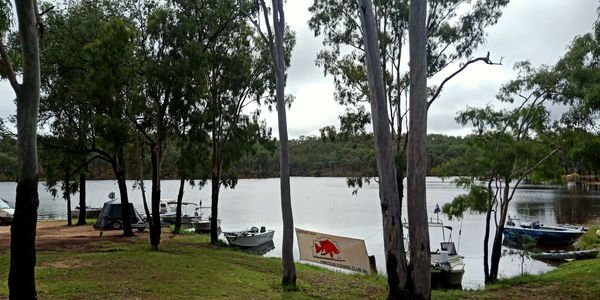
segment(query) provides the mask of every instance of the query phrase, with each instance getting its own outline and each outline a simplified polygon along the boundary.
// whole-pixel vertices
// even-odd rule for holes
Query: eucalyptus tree
[[[191,130],[207,131],[209,137],[211,169],[210,174],[198,174],[202,179],[209,177],[212,181],[212,210],[213,230],[210,241],[216,243],[218,195],[220,185],[235,186],[235,177],[224,178],[222,170],[226,168],[248,148],[245,143],[253,144],[258,134],[263,132],[255,117],[245,116],[243,110],[256,96],[264,94],[262,84],[264,75],[258,70],[260,64],[252,47],[252,33],[240,17],[241,7],[249,3],[241,1],[220,1],[213,5],[200,5],[195,1],[182,0],[167,3],[147,2],[132,8],[132,20],[137,26],[135,47],[136,57],[140,70],[136,80],[140,96],[134,100],[128,117],[149,145],[152,165],[152,205],[151,242],[153,249],[157,249],[160,242],[160,225],[159,212],[161,167],[164,159],[167,145],[175,135]]]
[[[428,227],[426,197],[426,182],[427,158],[426,154],[427,108],[428,104],[427,93],[427,58],[426,18],[427,0],[412,0],[410,4],[409,23],[410,59],[410,118],[408,138],[407,165],[407,204],[410,233],[410,285],[411,297],[417,299],[431,299],[431,259]]]
[[[11,249],[10,266],[8,281],[10,299],[36,299],[35,274],[36,257],[35,246],[37,211],[39,204],[38,187],[37,122],[40,97],[40,56],[39,43],[42,36],[44,25],[36,0],[15,1],[20,45],[20,54],[10,57],[5,45],[11,22],[11,4],[7,1],[0,1],[0,77],[8,80],[16,95],[17,116],[18,176],[14,218],[12,223],[10,245]],[[22,64],[18,70],[22,82],[20,84],[12,62],[16,60]]]
[[[72,164],[79,165],[79,202],[80,212],[77,225],[86,225],[85,217],[86,211],[86,195],[85,191],[87,159],[91,156],[88,152],[91,147],[91,142],[94,133],[92,123],[94,113],[93,107],[89,101],[85,92],[87,83],[85,79],[86,69],[83,47],[99,34],[91,29],[99,27],[103,17],[103,11],[90,2],[82,2],[52,10],[46,16],[46,37],[43,41],[42,53],[45,58],[42,62],[42,90],[44,94],[40,109],[40,125],[48,126],[55,139],[46,139],[48,151],[55,152],[60,157],[70,156],[76,159]],[[59,181],[51,180],[53,184]]]
[[[132,135],[129,124],[125,119],[126,112],[130,110],[130,101],[132,90],[131,78],[134,71],[129,64],[132,59],[133,52],[132,50],[133,30],[126,20],[115,16],[110,18],[100,27],[98,36],[84,46],[83,50],[86,62],[85,87],[86,98],[93,106],[92,130],[94,134],[90,143],[91,147],[89,151],[110,164],[112,169],[115,174],[119,188],[124,235],[128,236],[132,235],[126,179],[126,162],[125,149],[132,139]]]
[[[594,130],[598,131],[598,127],[597,121],[600,115],[600,90],[599,86],[600,78],[600,54],[598,50],[600,46],[600,17],[595,23],[592,32],[584,34],[575,38],[562,58],[553,66],[552,70],[558,81],[560,92],[554,100],[562,102],[570,106],[570,110],[565,119],[569,125],[590,130]]]
[[[127,110],[128,88],[130,84],[130,69],[128,65],[131,55],[130,41],[132,37],[130,27],[123,19],[123,6],[113,1],[82,1],[69,3],[48,14],[48,38],[44,40],[43,54],[46,59],[42,65],[44,72],[42,83],[44,94],[42,109],[42,121],[49,126],[51,133],[64,142],[46,146],[62,149],[63,154],[79,158],[80,207],[85,208],[85,189],[86,167],[92,159],[100,159],[109,163],[117,179],[122,207],[123,232],[127,236],[133,235],[130,224],[126,172],[125,148],[130,141],[130,132],[128,123],[123,118]],[[81,209],[78,224],[85,224],[85,209]]]
[[[261,37],[264,44],[266,44],[271,60],[270,65],[276,85],[275,92],[275,101],[278,114],[278,124],[280,148],[280,187],[283,227],[282,256],[282,285],[288,289],[296,289],[296,273],[293,255],[293,216],[291,202],[290,179],[288,152],[288,138],[287,127],[285,89],[285,70],[289,63],[289,54],[295,43],[294,37],[290,34],[286,34],[285,15],[283,7],[283,1],[279,0],[273,0],[270,8],[268,8],[264,0],[257,1],[259,8],[256,12],[257,16],[250,16],[250,20],[254,25]],[[264,25],[266,33],[262,31],[259,21],[261,11],[263,16]],[[272,18],[272,24],[269,18],[269,12]]]
[[[364,43],[365,57],[371,106],[379,180],[379,195],[383,218],[384,247],[388,282],[388,299],[396,299],[407,298],[411,295],[407,287],[410,281],[407,277],[407,262],[403,241],[400,202],[397,183],[389,127],[387,120],[387,107],[384,84],[383,72],[379,62],[380,58],[379,45],[373,8],[370,0],[362,0],[359,7]]]
[[[486,28],[496,23],[501,14],[500,10],[507,4],[508,0],[495,1],[487,0],[470,1],[456,0],[434,0],[428,2],[426,26],[427,46],[427,78],[432,78],[444,70],[448,70],[459,64],[454,70],[437,85],[429,85],[428,90],[428,107],[440,96],[442,90],[450,80],[474,63],[481,62],[492,64],[489,53],[485,56],[473,57],[474,51],[485,42]],[[339,103],[350,108],[359,108],[369,102],[366,69],[364,65],[365,54],[360,30],[358,1],[343,1],[313,0],[313,5],[308,9],[313,13],[308,25],[315,34],[323,38],[323,48],[317,56],[316,64],[322,67],[325,74],[333,77],[335,88],[334,98]],[[410,81],[405,65],[407,60],[403,55],[405,51],[408,28],[409,0],[378,0],[374,2],[375,21],[379,37],[380,63],[383,70],[385,94],[388,108],[388,117],[396,147],[397,176],[400,200],[403,196],[403,183],[406,140],[401,140],[403,125],[408,109],[408,104],[403,105],[403,95],[407,94]],[[362,183],[363,178],[351,178],[349,182],[355,184]]]
[[[262,104],[265,99],[272,91],[271,67],[264,43],[256,36],[255,32],[241,13],[231,22],[231,28],[223,33],[208,50],[210,56],[207,77],[206,118],[205,127],[209,135],[210,154],[211,204],[211,243],[217,243],[217,230],[218,207],[220,187],[236,187],[237,177],[233,163],[242,158],[243,154],[253,152],[255,143],[264,143],[270,141],[270,131],[263,122],[259,121],[260,111],[248,112],[247,107],[252,104]],[[248,11],[250,2],[243,2],[247,6],[237,8],[239,13]]]
[[[387,126],[392,127],[392,137],[396,142],[396,191],[400,207],[403,193],[404,163],[406,156],[401,140],[403,121],[408,107],[401,107],[402,94],[413,88],[418,88],[416,92],[411,91],[411,105],[417,103],[425,105],[424,111],[419,110],[411,120],[412,129],[417,131],[409,136],[421,138],[412,144],[414,162],[409,162],[409,169],[417,172],[413,187],[421,187],[411,191],[409,198],[415,197],[408,205],[411,230],[411,237],[419,237],[412,241],[420,251],[411,254],[415,258],[408,267],[415,278],[410,277],[404,283],[406,271],[396,265],[405,263],[394,260],[388,268],[390,295],[410,287],[415,297],[428,297],[429,283],[424,281],[428,274],[424,269],[429,258],[422,254],[422,243],[429,242],[423,218],[426,220],[423,173],[426,159],[424,148],[426,129],[427,109],[439,96],[446,83],[473,63],[480,61],[492,64],[488,54],[482,57],[472,58],[473,51],[485,41],[485,27],[495,23],[500,16],[500,10],[509,0],[499,1],[480,0],[473,3],[459,0],[447,1],[429,1],[428,11],[424,5],[417,19],[424,22],[424,32],[411,37],[411,44],[423,40],[423,45],[411,52],[411,64],[419,64],[418,68],[411,67],[410,75],[401,69],[404,59],[402,55],[409,25],[409,4],[408,0],[386,1],[375,1],[373,17],[373,27],[380,42],[375,41],[373,45],[366,45],[367,32],[363,22],[358,21],[366,11],[364,2],[314,0],[309,10],[314,14],[308,24],[316,35],[323,37],[324,49],[318,54],[316,63],[324,69],[325,74],[333,76],[335,87],[335,100],[343,105],[360,107],[364,102],[383,101],[387,103]],[[455,63],[463,63],[437,86],[423,87],[427,80]],[[374,46],[379,51],[374,57],[378,59],[382,78],[373,79],[373,60],[367,69],[364,64],[374,52],[368,53],[367,49]],[[389,200],[381,199],[384,225],[397,240],[402,241],[403,235],[401,225],[395,232],[386,221]],[[376,95],[372,90],[374,84],[381,84],[381,93]],[[348,183],[362,185],[362,178],[351,178]],[[395,257],[404,257],[404,251],[396,249]],[[420,52],[426,53],[426,58],[412,54]],[[375,123],[374,108],[372,115],[374,126],[382,126]],[[397,213],[397,218],[401,218],[401,209]],[[416,80],[409,76],[422,76]],[[386,247],[387,252],[395,250]],[[411,26],[413,30],[421,27]],[[421,67],[421,61],[427,64]]]
[[[553,164],[557,161],[550,158],[560,149],[555,140],[548,132],[550,128],[549,112],[546,106],[557,92],[556,86],[548,85],[538,81],[536,70],[531,68],[528,63],[520,63],[515,66],[520,71],[518,78],[505,84],[496,99],[504,103],[514,103],[516,107],[509,109],[496,109],[489,105],[484,108],[468,108],[460,113],[456,119],[460,124],[474,126],[474,132],[467,140],[467,150],[457,161],[467,162],[462,171],[469,174],[457,182],[470,190],[468,194],[458,196],[450,203],[444,205],[443,212],[452,217],[461,217],[466,210],[486,213],[485,230],[483,245],[485,282],[492,282],[497,280],[499,263],[501,255],[503,229],[508,215],[508,207],[518,186],[530,175],[548,168],[557,169]],[[488,248],[490,235],[494,235],[491,253]],[[478,184],[473,180],[479,178],[485,178],[486,184]],[[496,230],[492,233],[492,222]]]

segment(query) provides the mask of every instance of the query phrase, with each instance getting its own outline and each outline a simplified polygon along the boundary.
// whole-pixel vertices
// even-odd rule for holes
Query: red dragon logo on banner
[[[331,259],[332,257],[333,259],[334,254],[339,254],[340,252],[339,248],[331,240],[327,239],[319,241],[317,241],[319,242],[314,244],[315,252],[323,256],[329,255]]]

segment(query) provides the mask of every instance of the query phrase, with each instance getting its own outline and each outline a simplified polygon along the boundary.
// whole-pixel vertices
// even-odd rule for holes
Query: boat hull
[[[562,261],[560,260],[576,259],[576,260],[597,258],[599,250],[582,250],[580,251],[570,251],[548,252],[544,252],[532,254],[531,257],[539,260]]]
[[[432,266],[431,271],[431,281],[433,286],[460,286],[462,282],[462,278],[465,272],[464,267],[463,257],[459,255],[449,255],[444,259],[441,254],[437,253],[431,253],[431,262]]]
[[[529,238],[540,244],[571,244],[578,240],[580,236],[584,233],[582,230],[564,229],[557,230],[549,228],[541,228],[537,229],[513,227],[504,227],[503,233],[505,238],[511,240],[521,240],[525,238]]]
[[[102,209],[103,208],[86,208],[86,216],[85,214],[86,219],[96,219],[100,213]],[[80,210],[78,209],[74,209],[72,212],[72,217],[76,218],[79,216]]]
[[[206,233],[211,231],[211,220],[195,220],[191,223],[194,228],[195,233]],[[220,228],[221,223],[221,219],[217,219],[217,228]]]
[[[259,233],[260,232],[254,233],[250,233],[244,236],[244,233],[225,233],[225,236],[229,244],[241,247],[255,247],[272,241],[274,234],[274,230],[270,230],[265,232]]]
[[[171,224],[175,224],[176,222],[176,215],[174,214],[164,214],[160,216],[166,223]],[[194,217],[186,215],[182,215],[181,218],[181,224],[184,225],[190,225],[192,222],[194,218]]]

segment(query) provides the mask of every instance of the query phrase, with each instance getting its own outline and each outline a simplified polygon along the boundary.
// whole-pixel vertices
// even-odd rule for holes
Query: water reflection
[[[262,256],[271,251],[275,249],[275,244],[272,242],[274,241],[270,241],[254,247],[243,249],[243,251],[252,254]]]
[[[539,219],[542,223],[551,224],[596,224],[600,223],[600,193],[595,192],[561,189],[545,190],[526,189],[528,190],[519,190],[518,196],[513,203],[514,212],[522,219],[527,220]]]

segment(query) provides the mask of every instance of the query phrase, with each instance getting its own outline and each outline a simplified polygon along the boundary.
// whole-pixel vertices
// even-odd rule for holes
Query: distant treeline
[[[373,146],[373,136],[369,134],[357,136],[345,136],[341,134],[337,136],[320,137],[314,136],[302,137],[290,141],[290,171],[292,176],[375,176],[377,172]],[[279,176],[279,154],[277,146],[271,151],[259,145],[255,146],[254,153],[243,157],[235,166],[236,172],[242,178],[266,178]],[[464,150],[464,138],[437,134],[429,134],[427,147],[429,155],[427,168],[430,175],[437,175],[431,170],[460,155]],[[0,181],[16,181],[16,140],[10,137],[5,137],[0,140]],[[94,160],[88,167],[88,179],[113,179],[114,175],[110,165],[102,160]],[[162,166],[165,179],[177,178],[176,171],[176,163],[177,143],[170,143]],[[129,179],[136,179],[139,173],[137,157],[135,155],[135,149],[129,149],[127,156],[127,172]],[[146,157],[143,162],[144,168],[144,178],[149,179],[151,174],[150,159]],[[40,176],[44,179],[44,171],[42,167]],[[40,145],[40,151],[44,151],[44,145]]]

